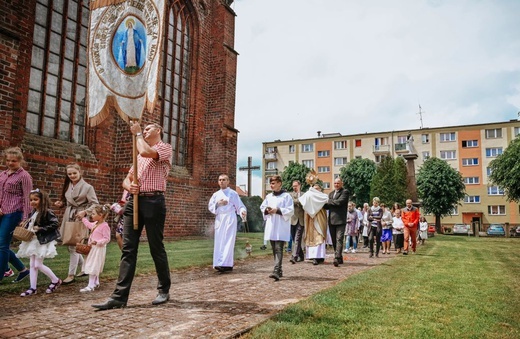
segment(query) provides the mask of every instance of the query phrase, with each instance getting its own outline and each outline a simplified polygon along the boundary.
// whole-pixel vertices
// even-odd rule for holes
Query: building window
[[[329,173],[330,171],[330,167],[328,166],[318,166],[318,173]]]
[[[397,143],[399,144],[404,143],[402,144],[407,143],[407,136],[397,136]]]
[[[347,157],[335,157],[334,160],[334,165],[337,166],[342,166],[347,164]]]
[[[491,215],[504,215],[506,214],[505,205],[491,205],[489,206],[488,207],[488,214]]]
[[[71,1],[36,1],[36,7],[30,71],[26,127],[29,133],[46,136],[52,138],[81,143],[85,143],[85,133],[86,111],[85,106],[86,88],[87,50],[89,6],[87,1],[69,0]]]
[[[267,168],[268,170],[272,170],[276,169],[276,162],[268,162],[267,164]]]
[[[289,148],[289,153],[295,153],[295,145],[290,145],[288,146]]]
[[[168,22],[165,28],[165,44],[163,52],[163,58],[161,88],[160,88],[163,106],[162,117],[164,132],[163,141],[172,144],[173,152],[172,164],[182,166],[186,165],[188,133],[189,90],[192,53],[192,38],[193,34],[191,14],[187,7],[182,5],[178,1],[174,1],[169,9]]]
[[[335,141],[334,144],[334,149],[338,150],[345,149],[347,148],[347,144],[346,141]]]
[[[462,165],[465,166],[475,166],[479,164],[479,159],[477,158],[463,158],[462,161]]]
[[[486,148],[486,157],[497,157],[497,156],[502,154],[503,152],[503,151],[502,147],[497,147],[495,148]]]
[[[266,153],[271,154],[276,152],[276,148],[274,147],[266,147]]]
[[[355,156],[355,159],[362,159],[362,156]]]
[[[456,133],[454,132],[451,132],[447,133],[440,133],[440,141],[443,142],[447,142],[456,141]]]
[[[375,162],[378,163],[382,162],[386,157],[386,155],[375,155]]]
[[[429,138],[429,134],[422,134],[421,136],[421,140],[423,144],[427,144],[431,141],[428,140],[430,140]]]
[[[452,151],[454,150],[450,151],[440,151],[440,158],[444,160],[449,160],[456,159],[456,151]]]
[[[330,155],[330,151],[328,150],[324,150],[326,151],[318,151],[318,157],[329,157]]]
[[[488,168],[487,166],[486,171],[487,176],[490,176],[492,172],[492,170],[489,166]]]
[[[338,178],[340,178],[340,174],[334,174],[334,180]]]
[[[517,137],[520,133],[520,127],[514,127],[514,137]]]
[[[480,183],[479,181],[479,177],[465,177],[464,180],[464,184],[469,185],[475,184],[479,184]]]
[[[302,144],[302,152],[313,152],[313,144]]]
[[[464,202],[467,203],[480,203],[480,196],[471,196],[467,195],[466,197],[465,195]]]
[[[456,215],[460,214],[458,212],[458,205],[455,205],[452,210],[451,210],[449,214],[452,215]]]
[[[361,139],[356,139],[355,142],[355,147],[361,147],[362,144]]]
[[[329,189],[330,187],[330,182],[323,182],[323,189]]]
[[[303,160],[302,163],[304,165],[310,169],[313,169],[314,167],[314,161],[312,160]]]
[[[503,195],[505,194],[503,189],[498,187],[499,186],[488,186],[488,195]]]
[[[500,128],[496,128],[498,129],[486,129],[485,131],[485,135],[486,139],[489,139],[502,138],[502,129]]]
[[[426,159],[430,158],[430,153],[429,151],[425,151],[423,152],[422,153],[422,157],[423,161],[428,160]]]
[[[462,147],[465,148],[469,148],[478,147],[478,140],[463,140],[462,143]]]

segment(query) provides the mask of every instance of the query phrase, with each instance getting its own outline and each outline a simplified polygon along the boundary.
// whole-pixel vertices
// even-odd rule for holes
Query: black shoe
[[[404,250],[403,255],[408,255],[408,253],[409,252],[405,251]]]
[[[299,262],[304,262],[305,260],[305,258],[303,257],[300,257],[296,258],[296,261]]]
[[[266,250],[267,247],[264,245],[263,244],[260,248],[260,250]]]
[[[220,266],[215,266],[214,269],[220,272],[222,272],[222,267]]]
[[[338,263],[340,264],[344,264],[343,258],[338,258]]]
[[[334,259],[333,265],[336,267],[340,266],[339,265],[339,263],[338,259]]]
[[[126,307],[127,302],[117,300],[110,298],[105,303],[101,304],[95,304],[91,306],[100,310],[106,310],[113,309],[122,308]]]
[[[277,273],[271,273],[273,274],[269,275],[269,278],[273,278],[275,281],[279,281],[280,277]]]
[[[169,299],[170,298],[169,293],[158,293],[157,297],[152,301],[152,305],[159,305],[167,302]]]
[[[291,257],[290,261],[292,264],[296,264],[297,258]]]
[[[278,274],[278,275],[280,278],[283,277],[283,273],[281,270]]]
[[[220,268],[220,272],[229,272],[233,270],[233,267],[225,266],[221,266]]]
[[[370,253],[369,258],[373,258],[374,254],[372,253]]]
[[[376,257],[379,258],[379,253],[376,253]]]
[[[319,261],[317,259],[313,259],[312,263],[314,264],[312,265],[319,265]]]
[[[18,276],[11,282],[13,283],[17,283],[21,281],[27,277],[30,273],[29,269],[27,269],[24,271],[19,272]]]

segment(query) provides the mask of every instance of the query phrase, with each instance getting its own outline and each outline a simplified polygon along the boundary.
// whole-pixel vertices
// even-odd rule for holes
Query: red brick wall
[[[235,179],[237,132],[234,128],[234,115],[237,53],[233,50],[235,13],[222,1],[205,1],[205,10],[201,14],[199,3],[186,2],[193,14],[195,26],[190,93],[190,111],[188,121],[188,154],[186,167],[173,167],[169,177],[166,197],[168,211],[165,232],[167,237],[173,237],[204,234],[205,228],[211,224],[213,218],[207,210],[207,202],[212,193],[218,188],[217,179],[221,172],[229,173],[232,183]],[[85,180],[94,186],[101,202],[108,203],[118,201],[122,191],[121,183],[131,164],[131,135],[125,122],[115,113],[95,128],[87,128],[85,145],[81,145],[31,134],[25,132],[25,112],[27,107],[31,51],[34,20],[34,1],[3,1],[0,11],[0,120],[0,148],[19,145],[23,148],[27,163],[26,168],[32,175],[36,186],[48,190],[53,200],[59,196],[64,180],[66,163],[77,162],[83,167]],[[158,110],[143,115],[143,123],[160,122],[160,115]]]

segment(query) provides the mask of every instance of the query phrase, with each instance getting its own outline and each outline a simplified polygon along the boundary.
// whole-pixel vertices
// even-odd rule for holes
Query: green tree
[[[292,191],[292,184],[294,180],[299,180],[301,184],[301,191],[303,192],[307,191],[310,185],[305,182],[305,176],[311,171],[308,167],[303,164],[300,164],[294,161],[284,168],[282,175],[281,173],[282,181],[282,188],[288,191]]]
[[[402,157],[398,157],[394,159],[393,175],[394,189],[394,195],[393,200],[391,203],[393,206],[393,203],[397,202],[403,206],[407,197],[407,169],[405,161]]]
[[[449,215],[453,209],[465,196],[465,187],[462,176],[459,172],[452,168],[446,161],[433,157],[426,160],[418,171],[417,178],[417,186],[419,198],[422,199],[423,209],[425,213],[431,213],[435,215],[435,219],[436,229],[439,234],[440,230],[440,219],[444,216]]]
[[[351,200],[355,202],[356,206],[362,206],[364,202],[369,202],[370,196],[370,187],[373,177],[376,172],[376,166],[375,162],[369,159],[353,159],[352,161],[340,169],[340,177],[344,183],[344,187],[350,192]]]
[[[376,172],[373,177],[371,182],[370,189],[370,197],[379,197],[382,203],[389,205],[393,204],[393,188],[394,184],[393,182],[394,162],[392,157],[386,157],[377,165]]]
[[[406,184],[407,171],[406,166],[402,157],[392,158],[387,156],[377,167],[376,173],[373,178],[371,184],[371,197],[379,197],[382,202],[391,207],[395,201],[402,205],[406,198],[406,194],[407,182]]]
[[[491,174],[489,180],[494,184],[505,190],[507,200],[509,201],[520,202],[520,162],[517,160],[520,159],[520,136],[511,141],[511,142],[504,152],[490,163]]]

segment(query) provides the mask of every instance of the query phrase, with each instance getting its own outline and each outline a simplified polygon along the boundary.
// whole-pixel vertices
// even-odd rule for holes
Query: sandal
[[[93,292],[95,289],[95,287],[93,287],[87,286],[87,287],[80,289],[81,294],[82,293],[86,293]]]
[[[37,290],[32,288],[29,288],[28,290],[20,294],[21,297],[24,297],[33,295],[37,293]]]
[[[59,281],[55,283],[51,283],[48,287],[46,291],[47,295],[48,294],[55,292],[56,289],[62,284],[62,280],[60,279],[57,280]]]

